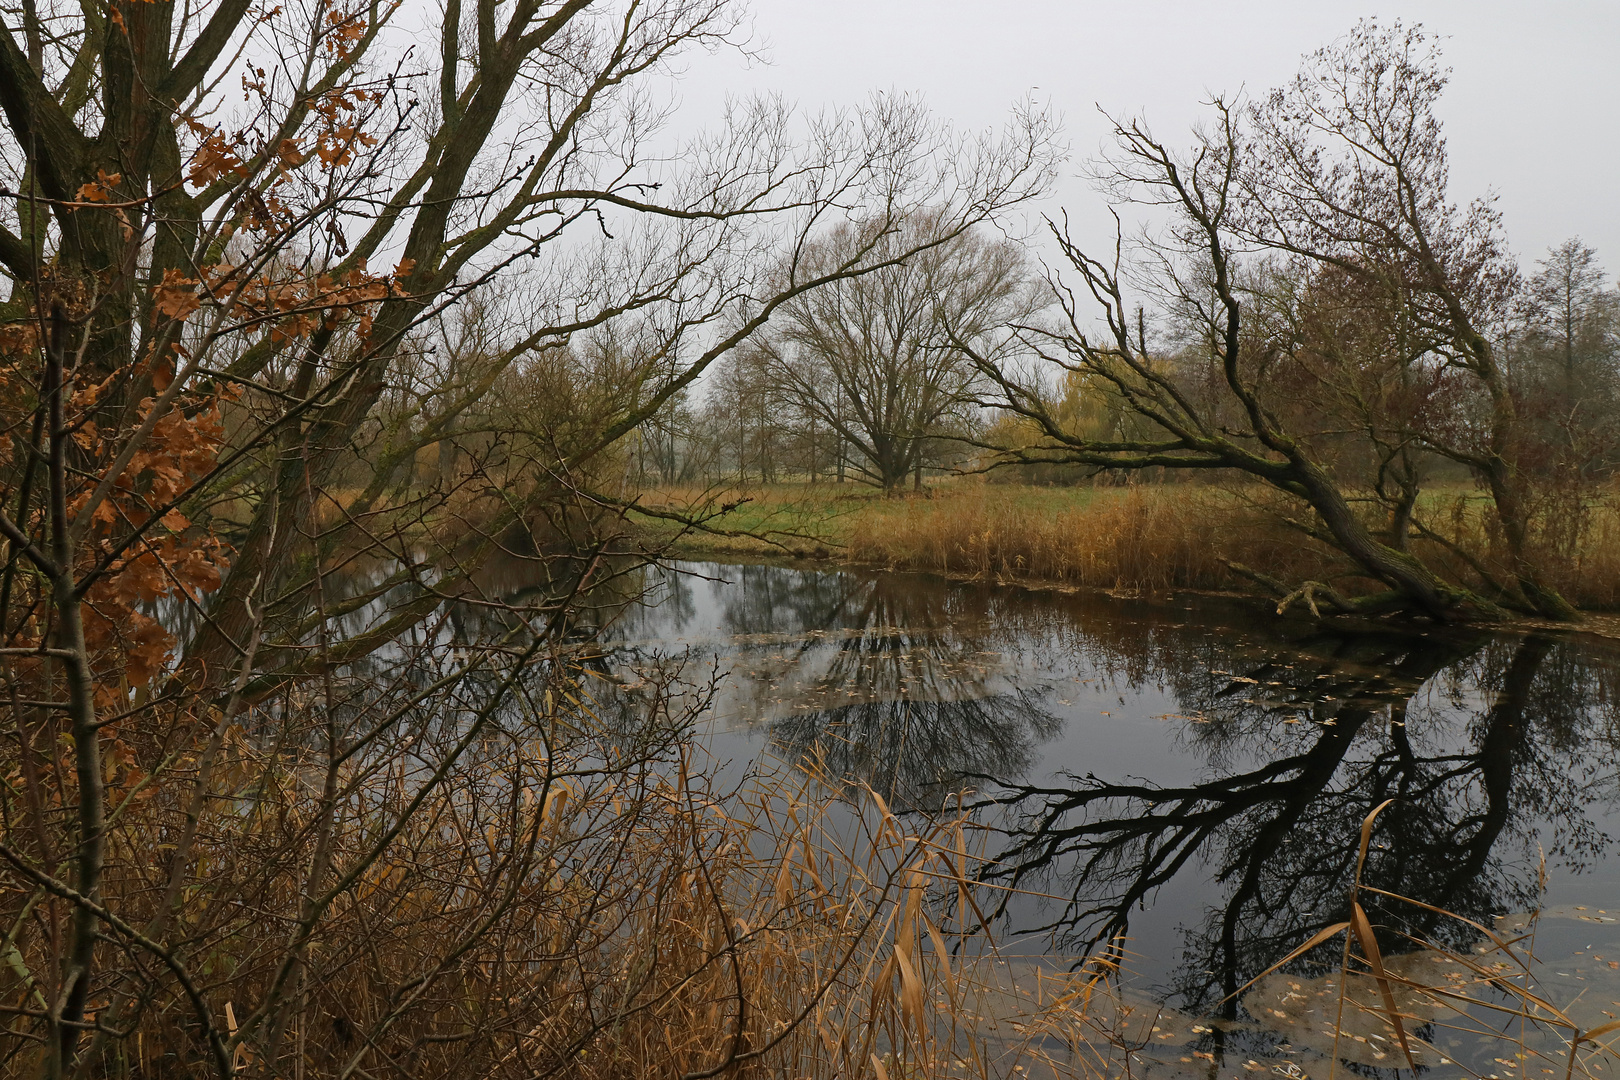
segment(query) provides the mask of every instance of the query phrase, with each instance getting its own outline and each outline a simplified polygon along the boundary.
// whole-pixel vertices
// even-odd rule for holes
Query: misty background
[[[1292,78],[1302,55],[1346,34],[1360,17],[1420,24],[1439,36],[1453,75],[1439,109],[1450,144],[1453,196],[1461,202],[1495,191],[1510,242],[1527,266],[1570,236],[1579,235],[1612,271],[1620,262],[1620,200],[1615,197],[1620,165],[1620,63],[1620,3],[1409,0],[1400,3],[1270,0],[1214,3],[1161,0],[1124,4],[1084,0],[1031,0],[994,4],[944,0],[758,0],[751,6],[757,62],[728,51],[688,57],[685,75],[670,89],[679,103],[672,135],[714,125],[727,97],[776,92],[806,111],[861,102],[874,90],[919,94],[941,118],[970,129],[1001,125],[1011,102],[1027,95],[1061,113],[1073,157],[1053,191],[1031,216],[1030,231],[1039,231],[1039,214],[1068,210],[1075,237],[1090,245],[1109,242],[1111,227],[1104,202],[1077,173],[1108,137],[1100,107],[1116,115],[1140,114],[1173,147],[1186,144],[1188,127],[1208,115],[1199,103],[1220,92],[1261,93]]]

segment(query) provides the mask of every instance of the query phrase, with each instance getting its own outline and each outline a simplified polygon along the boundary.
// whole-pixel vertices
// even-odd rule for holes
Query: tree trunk
[[[1528,551],[1529,537],[1528,514],[1515,472],[1500,455],[1495,455],[1487,471],[1487,478],[1508,552],[1512,573],[1525,601],[1534,613],[1563,622],[1577,617],[1577,610],[1553,588],[1544,582]]]
[[[1459,605],[1467,603],[1487,611],[1489,607],[1476,599],[1446,585],[1414,557],[1377,541],[1368,531],[1331,478],[1320,466],[1299,456],[1291,464],[1291,469],[1304,491],[1306,499],[1317,512],[1338,547],[1371,576],[1385,583],[1414,607],[1438,620],[1449,621],[1457,617]]]

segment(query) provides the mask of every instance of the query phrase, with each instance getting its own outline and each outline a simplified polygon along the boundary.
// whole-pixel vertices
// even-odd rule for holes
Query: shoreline
[[[719,545],[676,543],[661,557],[667,561],[712,562],[727,565],[764,565],[816,571],[919,575],[960,584],[984,585],[1035,592],[1104,597],[1118,601],[1171,603],[1181,596],[1223,601],[1254,609],[1258,613],[1276,610],[1274,602],[1258,593],[1185,587],[1159,591],[1111,588],[1066,582],[1031,576],[1008,576],[905,566],[809,554],[735,551]],[[1419,634],[1453,630],[1470,630],[1513,635],[1549,633],[1620,644],[1620,612],[1582,611],[1578,623],[1563,623],[1531,617],[1521,617],[1495,623],[1447,624],[1389,620],[1343,615],[1329,615],[1319,620],[1289,613],[1273,614],[1274,618],[1306,624],[1320,624],[1373,631],[1402,630]]]

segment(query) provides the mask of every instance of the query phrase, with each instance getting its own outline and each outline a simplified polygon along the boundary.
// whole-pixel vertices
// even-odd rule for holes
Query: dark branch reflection
[[[1035,745],[1054,735],[1062,720],[1043,709],[1034,693],[1020,691],[986,698],[955,701],[882,700],[859,703],[778,721],[771,729],[774,752],[790,760],[807,761],[830,776],[859,780],[884,796],[891,806],[901,810],[936,809],[972,777],[986,774],[1011,775],[1025,773],[1033,762]]]
[[[873,788],[900,810],[934,811],[970,785],[984,790],[984,823],[1006,830],[995,864],[999,880],[1063,897],[1042,907],[1022,897],[1001,912],[1017,931],[1045,929],[1068,956],[1124,934],[1184,1006],[1206,1011],[1344,913],[1362,819],[1383,800],[1398,800],[1379,818],[1366,883],[1481,921],[1535,904],[1541,852],[1565,874],[1599,858],[1606,840],[1596,821],[1613,801],[1620,666],[1590,646],[1544,633],[1520,637],[1472,632],[1336,631],[1209,599],[1167,603],[956,584],[910,575],[822,573],[765,566],[703,568],[725,584],[672,576],[658,585],[659,606],[627,608],[613,626],[600,694],[622,693],[626,719],[636,711],[643,672],[686,649],[722,673],[725,720],[766,732],[773,754]],[[1404,930],[1463,946],[1458,923],[1364,899],[1394,952]],[[700,664],[679,675],[703,693]],[[1146,927],[1177,940],[1136,940]],[[1146,921],[1140,913],[1163,900],[1167,908]]]
[[[1174,664],[1164,673],[1183,709],[1184,739],[1206,759],[1206,777],[1180,786],[1072,775],[1062,785],[1011,785],[1000,802],[1014,811],[999,876],[1015,884],[1059,883],[1068,899],[1046,924],[1066,949],[1086,951],[1114,935],[1130,936],[1132,914],[1180,874],[1211,878],[1222,896],[1199,925],[1184,928],[1184,956],[1169,988],[1190,1007],[1210,1007],[1345,913],[1361,822],[1386,798],[1398,801],[1379,818],[1365,883],[1482,921],[1535,902],[1537,824],[1552,822],[1551,851],[1577,864],[1606,842],[1585,806],[1602,774],[1594,755],[1569,752],[1584,747],[1602,718],[1584,671],[1553,638],[1420,637],[1389,634],[1322,635],[1237,668]],[[1397,910],[1368,902],[1374,921],[1444,939],[1460,925],[1403,905]]]

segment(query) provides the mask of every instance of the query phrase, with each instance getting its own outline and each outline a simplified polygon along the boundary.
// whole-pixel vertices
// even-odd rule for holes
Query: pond
[[[661,574],[646,603],[628,610],[606,630],[610,662],[628,668],[654,655],[677,654],[723,673],[704,735],[711,754],[736,766],[768,754],[791,763],[814,757],[827,769],[868,784],[900,810],[936,810],[965,789],[998,802],[1000,878],[1046,896],[1012,902],[997,920],[1002,939],[1026,951],[1073,958],[1118,935],[1127,942],[1129,979],[1152,998],[1195,1014],[1234,1013],[1228,995],[1343,914],[1363,817],[1385,799],[1398,799],[1379,819],[1365,882],[1483,923],[1539,907],[1544,913],[1537,953],[1565,960],[1553,972],[1613,1015],[1620,982],[1620,862],[1609,852],[1617,802],[1616,749],[1620,736],[1620,647],[1576,633],[1517,634],[1372,625],[1351,629],[1279,617],[1263,606],[1203,595],[1154,600],[949,581],[921,575],[692,563]],[[1453,921],[1417,917],[1374,913],[1374,919],[1471,944]]]

